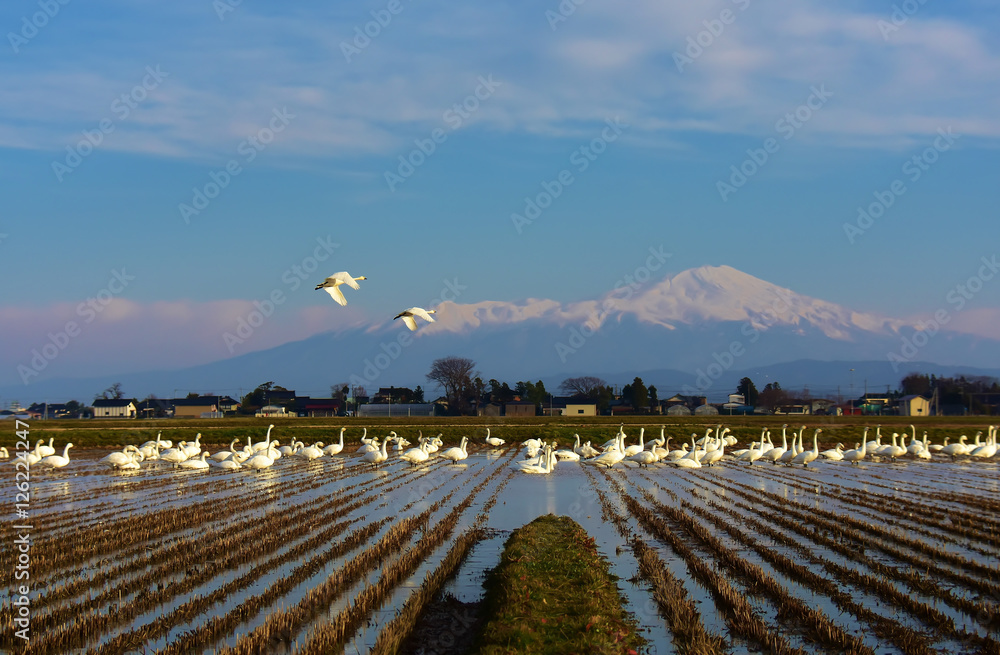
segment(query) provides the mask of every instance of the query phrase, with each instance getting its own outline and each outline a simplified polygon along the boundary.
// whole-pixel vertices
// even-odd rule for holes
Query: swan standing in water
[[[499,447],[505,445],[505,440],[498,438],[490,436],[490,428],[487,428],[487,433],[485,438],[485,442],[489,445],[493,447]]]
[[[386,438],[382,441],[380,449],[367,452],[362,456],[362,461],[373,464],[376,469],[379,464],[388,461],[387,444],[396,438],[391,436]]]
[[[271,430],[274,428],[274,424],[269,425],[264,441],[259,442],[251,445],[252,451],[256,453],[257,452],[264,450],[270,447],[271,440],[270,439]],[[249,436],[248,439],[249,442]]]
[[[671,463],[675,466],[682,468],[699,468],[702,466],[696,455],[697,449],[695,441],[695,435],[692,435],[691,450],[688,454],[672,461]]]
[[[427,451],[428,441],[423,439],[418,447],[409,449],[400,455],[400,459],[410,462],[412,464],[417,464],[425,462],[429,459],[429,454]]]
[[[801,464],[805,467],[807,467],[809,463],[819,458],[818,434],[823,430],[817,427],[814,432],[814,444],[812,450],[804,450],[800,453],[792,460],[791,464]]]
[[[842,443],[838,443],[834,449],[825,450],[820,453],[820,455],[827,459],[834,461],[842,461],[844,458],[844,447]]]
[[[439,454],[440,457],[451,460],[454,463],[465,459],[469,456],[467,450],[468,436],[463,436],[459,446],[446,449]]]
[[[542,457],[542,464],[525,465],[518,468],[521,472],[531,474],[549,474],[553,469],[555,457],[551,446],[546,445]]]
[[[331,456],[338,454],[343,451],[344,445],[344,433],[346,429],[342,427],[340,430],[339,439],[339,443],[331,444],[327,446],[323,449],[326,455]]]
[[[45,457],[38,461],[38,464],[50,468],[61,468],[66,466],[70,463],[69,450],[74,445],[71,443],[67,443],[63,451],[63,455],[52,455]]]
[[[843,461],[847,461],[855,465],[859,462],[864,459],[867,453],[867,442],[862,439],[860,450],[856,445],[855,449],[850,450],[843,453]]]
[[[195,470],[204,470],[209,468],[210,464],[206,461],[207,451],[200,453],[200,457],[188,459],[178,465],[181,468]]]
[[[347,271],[339,272],[327,277],[324,281],[316,286],[314,290],[324,289],[336,302],[342,306],[346,306],[347,301],[343,293],[339,287],[345,285],[353,289],[360,290],[357,280],[367,280],[365,276],[357,277],[350,275]]]
[[[53,445],[54,441],[54,437],[50,437],[49,444],[47,445],[43,445],[39,448],[39,452],[43,458],[49,456],[54,455],[56,451]]]
[[[296,453],[299,456],[311,461],[321,457],[325,454],[322,449],[324,445],[322,442],[318,442],[302,449]]]

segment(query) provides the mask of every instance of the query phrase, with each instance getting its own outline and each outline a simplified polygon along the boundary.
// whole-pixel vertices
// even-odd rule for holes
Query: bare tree
[[[107,399],[118,400],[123,398],[124,394],[121,383],[116,382],[112,385],[103,391],[101,393],[97,398],[100,399]]]
[[[459,414],[467,408],[469,395],[474,392],[473,377],[480,375],[475,370],[475,362],[470,359],[452,356],[435,360],[432,364],[430,372],[426,375],[427,379],[438,383],[443,389],[449,404],[449,410]]]
[[[567,378],[561,383],[559,388],[561,391],[570,395],[578,395],[590,398],[596,397],[601,388],[607,386],[607,382],[600,378],[592,376],[582,376],[584,377]]]

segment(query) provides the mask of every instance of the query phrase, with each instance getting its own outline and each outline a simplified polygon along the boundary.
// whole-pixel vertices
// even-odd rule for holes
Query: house
[[[522,400],[513,400],[515,401],[510,401],[505,404],[505,416],[509,417],[522,416],[536,416],[536,406],[533,402]]]
[[[908,395],[898,399],[898,413],[902,416],[931,416],[929,400],[919,395]]]
[[[358,407],[358,416],[369,417],[398,417],[421,416],[436,416],[436,411],[437,403],[407,403],[403,404],[377,403],[369,403]]]
[[[286,411],[285,407],[274,405],[266,405],[255,413],[255,417],[280,418],[294,417],[296,415]]]
[[[490,403],[477,407],[477,416],[485,416],[498,417],[502,415],[502,407],[499,403]]]
[[[341,415],[343,404],[342,400],[331,398],[313,398],[306,396],[302,397],[297,397],[294,408],[299,417],[333,417]]]
[[[295,390],[269,390],[265,392],[265,404],[270,405],[280,405],[287,406],[295,401]]]
[[[837,403],[834,401],[826,399],[813,399],[810,403],[811,414],[816,415],[837,415],[838,412]]]
[[[676,394],[670,398],[663,400],[659,402],[661,413],[669,413],[670,408],[678,406],[686,407],[689,411],[701,406],[707,404],[707,396],[687,396],[680,394]]]
[[[137,407],[135,399],[97,399],[92,404],[94,418],[136,418],[137,414]]]
[[[594,403],[567,403],[564,408],[563,412],[563,416],[597,416],[597,405]]]
[[[173,418],[199,418],[206,413],[215,413],[219,412],[216,396],[203,396],[194,398],[174,399],[171,401],[174,409]]]
[[[173,411],[172,400],[167,399],[147,398],[137,404],[137,415],[141,418],[161,418],[171,416]]]
[[[774,407],[774,414],[779,415],[789,414],[796,415],[807,415],[811,414],[811,405],[807,403],[801,403],[797,404],[787,404]]]

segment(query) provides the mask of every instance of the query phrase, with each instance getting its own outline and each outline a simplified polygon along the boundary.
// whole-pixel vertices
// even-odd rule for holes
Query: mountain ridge
[[[10,398],[80,395],[87,384],[92,394],[114,382],[128,382],[130,393],[166,395],[177,389],[228,393],[272,379],[289,388],[310,390],[311,395],[326,395],[330,385],[345,382],[366,387],[427,385],[426,374],[435,358],[456,355],[475,360],[485,380],[553,380],[602,370],[631,379],[642,370],[678,370],[682,375],[664,376],[663,384],[705,386],[714,393],[736,387],[732,375],[797,361],[876,362],[880,385],[897,383],[919,359],[932,373],[974,362],[977,369],[987,371],[1000,366],[998,341],[942,330],[909,356],[892,358],[915,332],[910,322],[855,310],[797,293],[726,266],[702,266],[641,284],[625,280],[597,298],[570,303],[534,298],[519,301],[443,302],[437,305],[436,321],[411,332],[392,320],[323,332],[297,341],[183,369],[75,379],[41,379],[29,385],[0,388],[0,395]],[[847,384],[844,377],[829,384]],[[835,370],[815,364],[815,370]]]

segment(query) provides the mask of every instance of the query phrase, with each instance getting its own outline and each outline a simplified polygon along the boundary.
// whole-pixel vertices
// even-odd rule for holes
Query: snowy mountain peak
[[[533,320],[561,326],[587,324],[597,330],[609,320],[620,322],[628,316],[640,322],[673,329],[678,326],[720,322],[747,322],[759,330],[781,325],[802,329],[810,327],[833,339],[849,340],[853,331],[895,333],[906,323],[872,314],[859,313],[838,305],[799,294],[728,266],[723,265],[694,268],[658,280],[632,281],[613,290],[594,300],[563,304],[551,299],[530,299],[520,302],[489,301],[467,304],[448,302],[439,304],[436,323],[423,328],[427,335],[440,332],[465,333],[482,327],[510,325]]]

